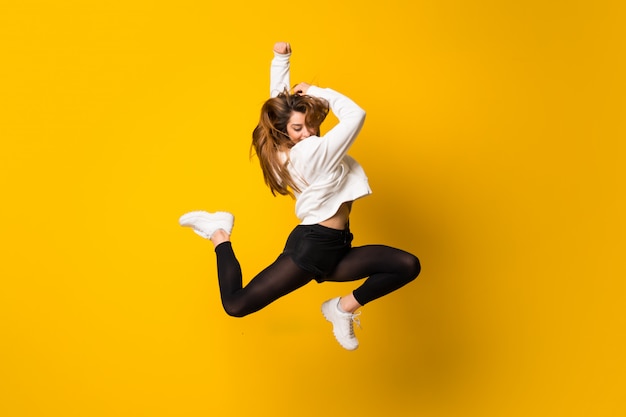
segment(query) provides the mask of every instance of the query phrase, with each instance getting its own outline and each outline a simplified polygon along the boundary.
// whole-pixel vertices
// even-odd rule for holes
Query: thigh
[[[384,273],[395,272],[404,267],[405,261],[414,259],[413,255],[399,249],[383,245],[365,245],[367,246],[354,247],[350,249],[337,265],[333,272],[323,280],[327,281],[342,282],[358,280],[379,273]]]
[[[259,297],[270,302],[299,288],[305,285],[313,279],[313,274],[301,268],[288,255],[280,255],[277,260],[254,277],[243,289],[248,296]]]
[[[259,310],[281,297],[301,287],[312,280],[313,275],[297,266],[289,256],[280,256],[277,260],[252,279],[247,285],[234,293],[226,294],[222,293],[222,302],[226,311],[231,315],[241,317]]]

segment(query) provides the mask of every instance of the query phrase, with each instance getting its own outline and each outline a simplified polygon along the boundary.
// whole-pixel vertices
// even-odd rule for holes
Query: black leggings
[[[276,261],[262,271],[243,288],[241,267],[233,251],[231,242],[224,242],[216,247],[218,278],[222,302],[225,311],[231,316],[240,317],[256,312],[281,297],[303,286],[316,278],[315,274],[299,267],[289,255],[281,254]],[[354,298],[362,305],[381,297],[405,285],[415,279],[421,270],[419,260],[413,255],[404,251],[383,245],[369,245],[365,246],[350,248],[337,264],[332,272],[318,281],[348,282],[369,277],[360,287],[353,291]]]

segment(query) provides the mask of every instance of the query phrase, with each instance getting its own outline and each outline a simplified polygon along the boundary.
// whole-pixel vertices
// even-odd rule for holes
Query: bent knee
[[[413,280],[420,274],[421,270],[421,264],[418,258],[411,254],[406,254],[409,255],[405,258],[404,265],[409,282]]]
[[[241,307],[236,305],[237,304],[223,302],[223,307],[226,314],[232,317],[239,318],[243,317],[249,314],[249,312]]]

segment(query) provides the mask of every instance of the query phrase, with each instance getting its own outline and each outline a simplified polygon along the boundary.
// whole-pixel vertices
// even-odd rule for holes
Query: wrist
[[[289,58],[291,56],[291,52],[288,52],[282,53],[275,50],[273,52],[275,57]]]

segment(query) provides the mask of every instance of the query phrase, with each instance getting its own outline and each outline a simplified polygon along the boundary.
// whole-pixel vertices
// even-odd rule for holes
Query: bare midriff
[[[347,226],[349,221],[349,217],[351,210],[352,205],[352,201],[342,203],[337,212],[330,218],[326,220],[319,223],[321,225],[330,228],[340,230],[344,230]]]

